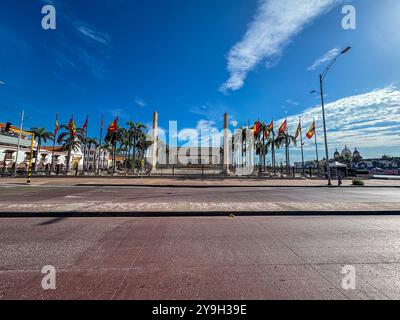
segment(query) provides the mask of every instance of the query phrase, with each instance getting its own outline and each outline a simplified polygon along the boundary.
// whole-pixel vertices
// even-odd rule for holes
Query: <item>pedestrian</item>
[[[341,186],[342,184],[342,178],[341,173],[338,173],[338,186]]]

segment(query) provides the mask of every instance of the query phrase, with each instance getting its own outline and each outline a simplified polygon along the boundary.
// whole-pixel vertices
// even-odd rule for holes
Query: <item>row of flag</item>
[[[314,136],[316,132],[316,127],[315,120],[314,120],[309,129],[306,135],[308,139],[312,139]],[[267,127],[265,131],[265,139],[269,139],[271,133],[273,133],[274,127],[274,120],[272,120],[270,124]],[[287,121],[286,119],[281,125],[279,128],[279,134],[287,134],[287,128],[288,130]],[[261,132],[261,124],[258,120],[254,125],[253,130],[255,135],[259,135]],[[296,139],[300,136],[302,128],[301,124],[300,120],[296,131],[295,138]]]
[[[77,127],[74,118],[73,114],[67,126],[67,127],[70,131],[72,135],[72,136],[76,137],[77,133]],[[116,131],[118,128],[118,116],[109,126],[107,131],[109,132],[107,133],[112,133]],[[59,122],[58,115],[57,115],[55,123],[54,136],[58,136],[57,135],[59,131]],[[82,127],[82,131],[85,135],[87,132],[89,117],[87,116],[85,121]],[[104,114],[101,119],[101,123],[100,126],[102,130],[104,126]]]

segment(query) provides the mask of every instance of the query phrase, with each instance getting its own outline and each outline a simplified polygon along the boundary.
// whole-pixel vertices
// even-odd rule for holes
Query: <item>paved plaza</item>
[[[308,213],[333,213],[337,212],[348,213],[359,212],[400,213],[400,181],[369,180],[366,187],[353,187],[348,180],[343,187],[326,187],[326,180],[271,180],[251,179],[247,180],[233,179],[214,180],[168,179],[154,178],[146,179],[67,178],[35,178],[31,186],[26,185],[21,179],[7,179],[0,181],[0,216],[7,213],[34,214],[57,214],[61,213],[82,214],[134,214],[138,215],[159,214],[188,214],[203,215],[212,213],[225,215],[237,214]]]
[[[0,299],[276,299],[400,299],[400,190],[395,181],[367,181],[366,187],[352,187],[348,181],[343,187],[327,187],[324,180],[303,181],[247,179],[197,180],[155,178],[147,179],[57,178],[35,178],[31,186],[18,179],[5,179],[0,181]],[[42,268],[49,265],[56,269],[56,290],[43,290],[41,285],[43,277]],[[356,290],[346,290],[341,286],[344,276],[341,272],[346,265],[356,269]]]
[[[127,218],[59,218],[1,219],[0,228],[0,299],[400,299],[400,216],[367,216],[316,217],[231,217]],[[56,290],[44,291],[41,286],[42,277],[41,270],[44,265],[53,265],[56,269]],[[341,285],[344,275],[340,274],[345,265],[354,266],[356,271],[356,290],[344,290]]]

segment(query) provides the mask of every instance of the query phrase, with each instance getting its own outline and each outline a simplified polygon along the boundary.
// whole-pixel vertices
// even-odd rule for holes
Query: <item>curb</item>
[[[197,217],[201,218],[212,217],[263,217],[289,217],[293,216],[300,217],[336,216],[400,216],[400,211],[316,211],[280,211],[262,212],[246,211],[234,212],[230,211],[190,212],[171,212],[165,211],[167,212],[64,212],[50,213],[14,212],[0,212],[0,219],[9,218],[91,218],[127,218],[132,217],[151,218],[158,217],[162,218],[173,217]]]

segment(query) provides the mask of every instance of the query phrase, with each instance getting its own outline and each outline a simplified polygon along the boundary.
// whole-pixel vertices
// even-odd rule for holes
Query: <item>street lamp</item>
[[[16,175],[17,171],[18,163],[18,158],[20,149],[20,145],[22,136],[23,126],[25,113],[24,110],[22,110],[20,116],[21,117],[20,122],[20,129],[18,137],[17,147],[15,163],[13,174]],[[4,107],[6,108],[1,108],[0,110],[20,110],[17,108],[10,108]],[[0,80],[0,84],[1,86],[1,82]]]
[[[323,88],[323,82],[327,75],[327,74],[332,67],[339,58],[340,57],[345,54],[349,51],[351,50],[351,46],[347,47],[338,54],[334,59],[325,69],[319,76],[320,86],[320,91],[314,90],[310,93],[319,93],[321,97],[322,114],[323,118],[324,139],[325,141],[325,149],[327,165],[328,185],[330,186],[332,185],[331,180],[331,176],[329,160],[329,154],[327,136],[326,122],[325,113],[324,97]]]

